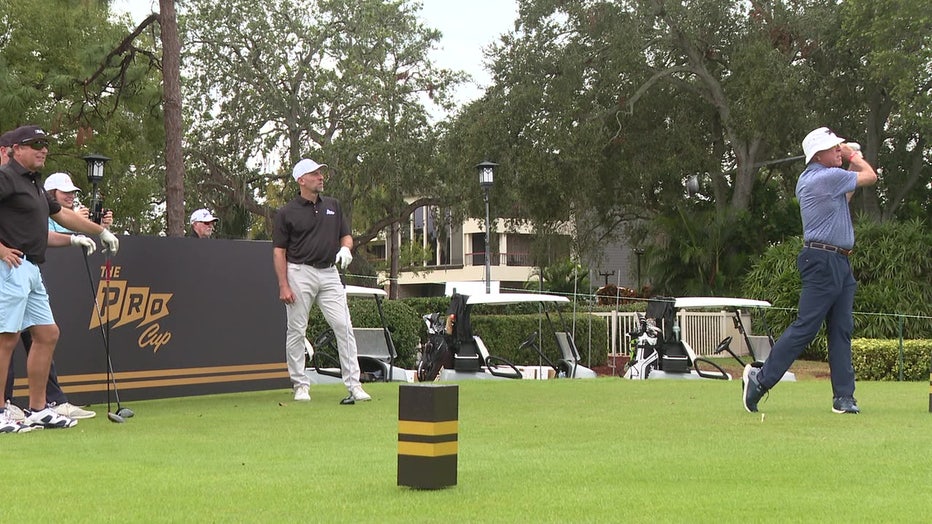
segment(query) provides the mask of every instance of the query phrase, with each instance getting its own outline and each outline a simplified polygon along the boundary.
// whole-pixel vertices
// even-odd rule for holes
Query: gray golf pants
[[[287,265],[287,278],[296,300],[291,304],[286,304],[287,325],[286,334],[286,355],[288,370],[293,386],[309,385],[309,381],[305,373],[305,341],[309,314],[312,306],[316,303],[320,309],[325,319],[334,332],[336,338],[343,381],[348,390],[360,385],[360,369],[357,356],[357,348],[347,303],[345,290],[335,266],[323,269],[318,269],[308,265],[289,263]]]

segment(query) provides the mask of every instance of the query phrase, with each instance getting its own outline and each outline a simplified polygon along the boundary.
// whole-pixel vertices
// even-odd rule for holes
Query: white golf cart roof
[[[677,297],[675,300],[675,308],[679,309],[700,308],[727,307],[743,308],[754,307],[770,307],[772,304],[767,301],[751,299],[726,297]]]
[[[351,285],[346,285],[345,289],[347,297],[387,297],[387,292],[380,288],[374,288]]]
[[[562,296],[534,293],[492,293],[490,294],[482,294],[470,295],[467,300],[467,304],[471,305],[476,304],[507,304],[545,302],[569,302],[569,298]]]

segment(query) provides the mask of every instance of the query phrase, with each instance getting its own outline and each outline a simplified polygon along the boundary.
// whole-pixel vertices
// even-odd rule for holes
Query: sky
[[[426,26],[440,31],[443,35],[438,47],[432,54],[432,58],[438,66],[450,69],[466,71],[473,78],[454,92],[454,100],[459,106],[479,98],[492,79],[483,66],[483,49],[498,40],[498,36],[512,29],[517,15],[517,0],[419,0],[422,5],[421,18]],[[137,23],[151,12],[158,9],[158,0],[113,0],[112,7],[115,12],[129,12]]]

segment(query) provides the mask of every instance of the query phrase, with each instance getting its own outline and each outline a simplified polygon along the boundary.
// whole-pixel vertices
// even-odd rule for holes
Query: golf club
[[[350,394],[339,402],[342,405],[355,405],[355,400],[351,391]],[[348,308],[348,304],[345,304],[345,325],[347,330],[349,330],[350,320]],[[338,274],[345,293],[346,287],[345,281],[343,273],[337,265]],[[339,346],[338,348],[338,359],[339,357]]]
[[[87,253],[85,251],[84,256],[85,264],[91,288],[95,309],[99,324],[99,328],[104,346],[107,363],[107,415],[108,419],[115,423],[124,423],[126,418],[130,418],[134,416],[134,412],[127,408],[123,408],[121,405],[113,371],[112,362],[110,357],[109,336],[109,320],[107,324],[106,332],[104,326],[104,321],[94,285],[89,265]],[[109,297],[110,256],[108,252],[106,259],[106,263],[105,270],[107,275],[106,296]],[[111,384],[116,400],[118,409],[116,413],[112,412],[111,407]]]

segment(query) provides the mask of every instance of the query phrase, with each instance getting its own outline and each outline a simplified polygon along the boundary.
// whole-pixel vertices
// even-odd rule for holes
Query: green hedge
[[[481,338],[492,355],[507,359],[516,365],[538,365],[543,363],[534,349],[529,347],[519,351],[519,346],[535,331],[539,332],[537,342],[547,357],[555,363],[561,357],[550,328],[545,318],[538,314],[528,315],[478,315],[472,314],[471,319],[473,333]],[[586,315],[577,315],[575,342],[581,357],[580,363],[587,366],[601,366],[606,364],[608,343],[605,318]],[[590,319],[591,323],[591,362],[589,361]],[[554,329],[562,330],[558,320],[554,318]],[[567,330],[571,331],[570,319],[567,317]]]
[[[392,339],[398,354],[396,365],[403,368],[410,369],[415,368],[417,346],[421,339],[421,333],[425,331],[420,315],[407,304],[401,301],[386,300],[382,302],[387,324],[392,334]],[[365,298],[354,298],[349,300],[349,304],[352,322],[355,327],[364,328],[381,327],[377,308],[374,300]],[[308,339],[312,341],[321,333],[329,328],[318,307],[314,307],[311,312],[307,332]]]
[[[899,344],[898,340],[880,339],[862,339],[852,339],[852,359],[857,378],[861,380],[899,380]],[[903,378],[907,381],[924,381],[930,377],[930,354],[932,354],[932,340],[928,339],[903,341]]]

